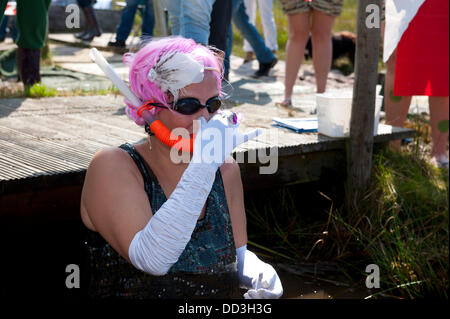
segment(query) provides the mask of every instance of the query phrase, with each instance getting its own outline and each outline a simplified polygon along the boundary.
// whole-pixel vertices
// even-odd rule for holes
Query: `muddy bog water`
[[[326,282],[327,278],[316,279],[303,277],[299,275],[295,275],[285,271],[281,270],[278,273],[283,285],[284,293],[282,298],[291,299],[342,299],[340,298],[349,299],[360,299],[373,294],[364,287],[355,287],[348,283],[342,282],[344,285],[339,286],[330,282]],[[328,280],[332,281],[336,276],[329,276],[333,278]]]

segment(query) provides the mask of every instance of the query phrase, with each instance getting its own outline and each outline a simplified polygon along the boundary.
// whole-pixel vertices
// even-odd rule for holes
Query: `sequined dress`
[[[230,219],[220,170],[217,170],[215,181],[207,200],[205,217],[198,221],[188,244],[176,263],[172,266],[167,274],[163,276],[153,276],[137,269],[122,257],[96,232],[86,229],[85,245],[89,267],[89,297],[94,298],[121,298],[148,299],[167,298],[171,299],[182,298],[242,298],[238,285],[236,252]],[[165,195],[156,177],[147,164],[131,144],[126,143],[119,147],[128,152],[138,167],[144,179],[145,187],[154,215],[166,200]]]

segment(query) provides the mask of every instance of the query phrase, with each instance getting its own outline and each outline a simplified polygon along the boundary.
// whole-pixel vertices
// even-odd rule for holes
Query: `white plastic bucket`
[[[352,104],[352,99],[353,91],[345,91],[341,92],[337,91],[335,92],[328,92],[320,94],[316,94],[317,111],[318,119],[318,133],[332,137],[348,137],[350,133],[350,123]],[[380,112],[383,96],[377,95],[376,100],[374,122],[374,135],[377,135],[380,116]]]

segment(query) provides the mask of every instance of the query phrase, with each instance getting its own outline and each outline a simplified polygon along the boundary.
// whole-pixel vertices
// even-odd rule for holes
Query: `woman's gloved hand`
[[[280,278],[278,276],[274,268],[270,265],[262,261],[252,252],[247,250],[246,245],[236,249],[238,264],[238,275],[241,288],[250,289],[244,294],[244,298],[249,299],[277,299],[281,297],[283,293],[283,289]]]
[[[233,113],[229,112],[216,113],[207,123],[205,118],[201,117],[198,119],[200,127],[199,127],[194,141],[192,163],[202,163],[215,164],[218,168],[238,145],[256,137],[261,133],[261,129],[256,129],[246,134],[242,134],[238,132],[239,123],[233,123]]]

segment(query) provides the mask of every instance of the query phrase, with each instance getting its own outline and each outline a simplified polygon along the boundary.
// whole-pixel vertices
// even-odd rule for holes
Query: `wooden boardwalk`
[[[46,205],[48,199],[57,200],[50,190],[73,188],[76,193],[80,191],[86,169],[92,157],[99,149],[110,146],[118,146],[125,142],[135,143],[146,137],[145,132],[128,119],[124,112],[122,96],[80,96],[34,99],[0,99],[0,207],[14,203],[15,208],[30,201],[38,204],[35,193],[48,191],[48,196],[41,197],[42,205]],[[244,104],[231,109],[244,114],[244,121],[240,128],[244,132],[255,127],[262,127],[264,133],[256,140],[245,143],[235,150],[235,156],[243,155],[246,160],[251,152],[259,152],[277,149],[278,168],[275,174],[261,175],[259,169],[268,165],[260,162],[241,164],[244,188],[250,190],[317,180],[330,170],[345,170],[345,139],[334,139],[314,133],[300,134],[272,127],[272,116],[287,116],[287,111],[266,105],[261,106]],[[413,136],[412,130],[380,125],[379,134],[375,139],[376,143]],[[64,201],[68,200],[64,195],[58,199]],[[25,200],[24,194],[28,194],[29,200]],[[80,197],[71,199],[76,202]],[[30,208],[23,206],[24,211]]]
[[[38,212],[61,218],[79,218],[79,200],[86,170],[92,157],[99,149],[110,146],[116,147],[125,142],[135,143],[147,137],[144,131],[127,118],[124,111],[123,96],[84,96],[30,99],[0,99],[0,213],[4,215],[32,217]],[[231,97],[232,110],[242,113],[245,118],[239,129],[245,131],[258,127],[263,129],[263,134],[256,139],[245,143],[235,150],[234,157],[245,160],[240,166],[245,191],[249,191],[311,181],[316,181],[333,175],[346,176],[346,139],[334,139],[314,133],[298,134],[272,126],[272,117],[307,116],[315,108],[314,86],[314,75],[310,66],[306,65],[302,67],[308,75],[304,81],[297,81],[294,92],[293,100],[295,107],[290,115],[287,110],[274,107],[274,101],[281,99],[283,92],[284,62],[280,61],[268,77],[261,81],[248,77],[257,69],[257,62],[242,64],[242,59],[232,56],[230,79],[233,88],[224,89]],[[69,46],[75,43],[72,34],[50,34],[51,39],[63,44],[51,44],[53,59],[56,64],[66,69],[89,74],[102,75],[100,69],[89,60],[87,48]],[[375,143],[384,143],[389,141],[413,136],[412,130],[380,125],[378,134],[375,138]],[[348,89],[353,86],[353,79],[331,71],[328,78],[330,88],[337,90]],[[104,51],[105,56],[123,78],[127,78],[128,69],[124,66],[120,55]],[[105,34],[89,45],[105,50],[107,41],[111,38],[111,34]],[[276,165],[274,174],[261,174],[262,170],[273,168],[274,161]],[[261,154],[273,154],[275,158],[260,157]],[[73,211],[67,214],[61,214],[61,210]]]

